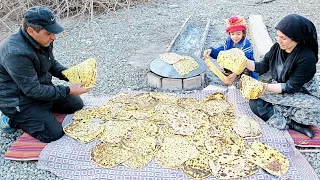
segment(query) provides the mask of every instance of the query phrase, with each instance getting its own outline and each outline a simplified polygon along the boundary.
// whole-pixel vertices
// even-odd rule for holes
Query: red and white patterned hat
[[[226,24],[227,28],[226,30],[228,33],[238,31],[242,31],[247,29],[246,23],[244,18],[240,16],[234,16],[230,17],[230,18],[226,20]]]

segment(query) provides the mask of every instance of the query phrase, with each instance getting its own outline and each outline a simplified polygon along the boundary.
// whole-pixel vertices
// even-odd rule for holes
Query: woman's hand
[[[267,84],[266,89],[266,91],[277,93],[282,93],[282,90],[281,83],[278,83],[274,84]]]
[[[254,61],[248,59],[247,62],[246,68],[251,71],[254,72],[255,70],[255,65]]]
[[[225,84],[231,85],[234,81],[237,76],[235,73],[231,73],[233,74],[228,75],[225,81]]]
[[[209,57],[211,53],[212,50],[210,49],[206,49],[203,53],[203,57]]]

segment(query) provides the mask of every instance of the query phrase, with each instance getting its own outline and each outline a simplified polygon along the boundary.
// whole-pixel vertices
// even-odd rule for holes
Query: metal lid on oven
[[[204,72],[206,69],[207,68],[205,62],[201,58],[197,58],[193,56],[192,56],[196,61],[199,65],[199,67],[188,74],[184,76],[181,76],[175,69],[172,64],[169,64],[163,61],[159,58],[154,59],[150,64],[150,70],[154,73],[160,76],[170,78],[188,78],[196,76]]]

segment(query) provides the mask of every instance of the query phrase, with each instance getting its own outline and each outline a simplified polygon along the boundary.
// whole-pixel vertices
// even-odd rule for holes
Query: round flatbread
[[[241,137],[245,139],[249,139],[258,138],[262,136],[262,132],[259,123],[250,117],[246,116],[238,116],[234,119],[234,123],[232,127],[233,131],[239,135]]]
[[[130,158],[130,157],[134,154],[129,151],[123,148],[118,146],[114,146],[108,143],[104,143],[102,142],[95,146],[90,152],[90,156],[92,161],[101,167],[106,168],[111,168],[116,166],[122,163]]]
[[[177,62],[184,57],[180,55],[175,53],[169,52],[168,53],[164,53],[159,55],[160,59],[165,62],[169,64],[173,64]]]
[[[133,154],[129,159],[122,163],[125,166],[129,168],[136,169],[140,169],[146,167],[150,161],[154,158],[154,154],[156,153],[151,153],[147,155],[139,154]]]
[[[158,152],[156,153],[155,158],[156,162],[163,166],[165,168],[172,168],[179,167],[186,161],[190,158],[194,158],[198,156],[198,151],[195,146],[191,145],[188,140],[184,138],[181,136],[171,136],[173,137],[168,137],[164,138],[163,143],[161,143],[161,146]]]
[[[71,137],[81,142],[86,143],[93,141],[99,138],[99,137],[104,131],[104,123],[106,122],[99,120],[101,119],[92,119],[89,121],[80,121],[82,122],[75,121],[71,123],[64,127],[64,131],[66,135]]]

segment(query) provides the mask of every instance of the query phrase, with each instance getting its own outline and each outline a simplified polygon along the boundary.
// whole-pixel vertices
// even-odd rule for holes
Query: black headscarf
[[[280,31],[288,37],[294,41],[310,48],[314,53],[316,57],[316,62],[318,62],[318,48],[317,33],[316,29],[314,25],[311,21],[304,17],[296,14],[291,14],[286,16],[278,23],[278,24],[275,28]]]

